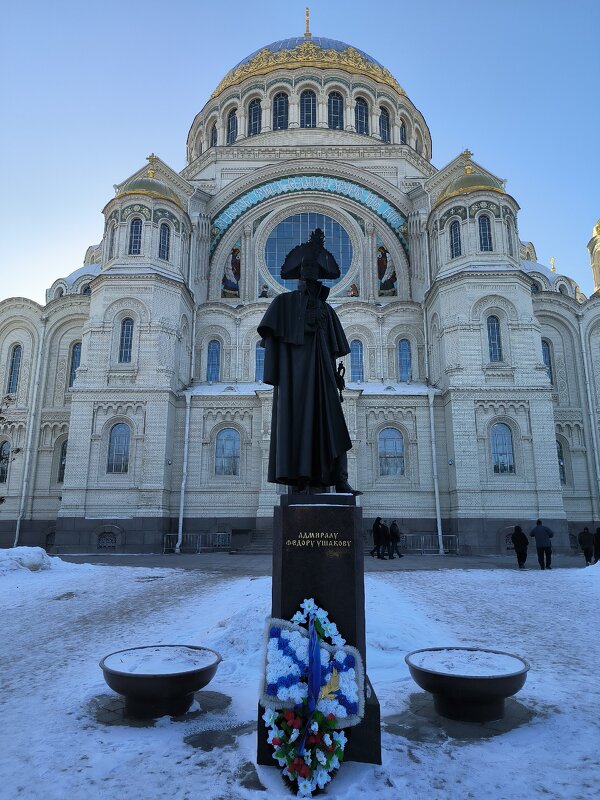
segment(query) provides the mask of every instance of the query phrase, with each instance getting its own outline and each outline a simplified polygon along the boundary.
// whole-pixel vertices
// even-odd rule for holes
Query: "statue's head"
[[[285,279],[300,278],[304,280],[335,279],[340,278],[340,269],[333,255],[324,248],[325,239],[323,231],[317,228],[311,233],[309,241],[294,248],[287,255],[281,270],[281,277]]]

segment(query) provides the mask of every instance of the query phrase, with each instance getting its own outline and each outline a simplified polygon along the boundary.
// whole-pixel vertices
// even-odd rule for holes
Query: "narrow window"
[[[216,147],[217,145],[217,127],[216,123],[212,126],[210,134],[210,147]]]
[[[19,378],[22,355],[22,346],[17,344],[12,348],[10,360],[9,375],[7,386],[7,394],[15,394],[17,390]]]
[[[389,143],[390,141],[390,119],[389,112],[383,106],[380,110],[379,125],[379,131],[382,142]]]
[[[265,348],[260,345],[260,342],[257,341],[255,351],[255,382],[262,382],[264,377],[264,370]]]
[[[450,226],[450,244],[451,258],[455,258],[461,256],[461,240],[460,223],[455,219]]]
[[[57,483],[63,483],[65,474],[66,460],[68,440],[64,440],[61,446],[58,467],[57,479]]]
[[[491,252],[493,248],[492,243],[491,225],[490,218],[487,214],[480,215],[478,220],[480,249],[483,252]]]
[[[423,146],[421,134],[418,131],[416,135],[415,148],[416,152],[420,155],[424,154],[423,153]]]
[[[410,381],[412,377],[412,371],[411,348],[410,341],[406,339],[401,339],[398,345],[398,370],[399,380],[402,382]]]
[[[129,242],[128,255],[139,255],[141,252],[142,230],[142,220],[139,218],[135,218],[131,221],[130,228]]]
[[[492,426],[491,433],[491,446],[493,470],[497,474],[514,474],[515,470],[512,432],[509,426],[503,423],[498,423]]]
[[[380,476],[384,476],[405,475],[404,447],[404,440],[401,432],[394,428],[385,428],[379,433],[378,440],[379,471]]]
[[[217,340],[210,340],[208,347],[207,370],[207,381],[212,383],[220,381],[220,342]]]
[[[226,428],[218,432],[216,439],[215,464],[215,474],[227,476],[239,476],[240,472],[240,435],[237,430],[230,428]]]
[[[261,102],[257,97],[250,102],[248,109],[248,131],[247,135],[250,136],[258,135],[261,131],[262,112],[261,107]]]
[[[166,223],[162,223],[160,227],[159,240],[159,259],[167,261],[169,260],[170,246],[170,226]]]
[[[557,456],[559,469],[560,481],[562,485],[566,484],[566,474],[565,463],[562,444],[558,439],[556,442],[557,452]]]
[[[399,129],[400,143],[402,144],[406,144],[406,126],[404,121],[401,121],[399,126],[400,130]]]
[[[509,256],[514,257],[514,244],[512,224],[507,220],[506,226],[507,238],[508,252]]]
[[[69,388],[73,387],[76,376],[76,371],[80,365],[81,353],[81,342],[75,342],[72,347],[71,351],[71,355],[69,373]]]
[[[118,359],[119,363],[130,363],[132,359],[132,349],[134,324],[132,318],[124,318],[121,324],[121,327]]]
[[[357,133],[365,135],[369,135],[368,105],[365,99],[359,97],[356,101],[355,108],[355,128]]]
[[[236,109],[234,109],[229,112],[227,119],[227,139],[226,141],[227,145],[231,145],[235,143],[237,136],[238,131],[237,128],[237,116]]]
[[[115,249],[116,227],[116,223],[111,226],[109,234],[109,245],[108,258],[109,260],[113,258],[115,253]]]
[[[554,384],[553,375],[552,358],[551,353],[550,346],[548,341],[543,339],[542,342],[542,348],[543,362],[546,367],[547,372],[549,380],[552,385]]]
[[[331,129],[336,129],[343,130],[344,124],[344,102],[341,94],[337,92],[330,92],[328,99],[328,127]]]
[[[350,344],[350,371],[351,381],[362,383],[364,379],[363,358],[363,346],[361,340],[353,339]]]
[[[272,111],[273,123],[273,130],[284,130],[288,128],[288,96],[283,91],[275,95],[273,99],[273,107]]]
[[[301,93],[300,102],[300,128],[316,128],[316,96],[313,90],[306,90]]]
[[[11,447],[9,442],[5,440],[0,446],[0,484],[5,484],[7,481],[8,473],[8,469],[10,458]]]
[[[123,474],[128,472],[130,437],[130,429],[128,425],[124,423],[118,423],[113,426],[110,432],[107,465],[107,473],[118,474]]]
[[[502,348],[501,337],[500,322],[497,316],[491,315],[487,320],[488,341],[490,362],[502,362]]]

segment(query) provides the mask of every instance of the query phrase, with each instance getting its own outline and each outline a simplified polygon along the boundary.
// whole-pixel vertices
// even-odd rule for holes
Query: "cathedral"
[[[44,307],[22,297],[0,302],[0,546],[40,545],[52,552],[147,552],[224,547],[243,550],[268,539],[281,488],[267,481],[273,388],[263,382],[264,354],[256,328],[273,297],[296,286],[279,275],[286,254],[319,227],[341,270],[328,296],[350,342],[343,407],[353,446],[349,453],[349,481],[360,490],[366,536],[376,516],[398,520],[407,551],[502,554],[515,523],[528,530],[539,516],[554,530],[556,548],[568,551],[580,526],[600,524],[600,357],[600,294],[587,299],[573,280],[537,262],[534,244],[520,239],[518,203],[506,184],[465,150],[440,169],[432,164],[432,137],[424,117],[385,65],[350,44],[310,34],[308,23],[304,34],[262,46],[227,72],[190,125],[185,169],[178,173],[154,154],[116,189],[104,208],[103,239],[86,251],[83,267],[51,283]],[[588,245],[596,292],[600,291],[600,221]]]

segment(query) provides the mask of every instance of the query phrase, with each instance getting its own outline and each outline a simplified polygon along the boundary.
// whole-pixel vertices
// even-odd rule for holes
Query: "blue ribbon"
[[[312,613],[309,618],[308,672],[308,692],[307,701],[309,714],[307,720],[300,742],[297,752],[300,757],[305,755],[305,746],[306,740],[312,720],[318,701],[321,688],[321,663],[319,639],[314,622],[314,616]]]

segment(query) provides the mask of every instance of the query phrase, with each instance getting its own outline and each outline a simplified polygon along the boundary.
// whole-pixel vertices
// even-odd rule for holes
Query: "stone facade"
[[[518,205],[497,178],[463,152],[441,170],[431,165],[432,139],[423,117],[390,74],[370,57],[338,41],[307,37],[265,47],[230,71],[192,124],[187,143],[188,164],[179,174],[156,157],[120,185],[106,207],[103,241],[88,249],[83,267],[50,286],[45,307],[20,297],[0,302],[0,378],[5,408],[0,434],[0,545],[38,544],[88,552],[107,546],[136,552],[161,550],[164,534],[269,530],[279,490],[266,482],[272,391],[260,381],[257,326],[272,296],[284,290],[274,262],[293,226],[321,220],[346,249],[347,263],[330,296],[354,350],[346,359],[347,385],[344,408],[354,447],[349,455],[350,482],[361,488],[366,525],[377,515],[398,520],[404,532],[456,534],[461,552],[502,553],[512,524],[530,525],[539,515],[557,531],[557,547],[568,549],[570,533],[600,520],[598,421],[600,398],[600,305],[596,294],[586,300],[573,281],[537,263],[533,244],[519,241]],[[596,292],[599,288],[600,222],[589,244]]]

